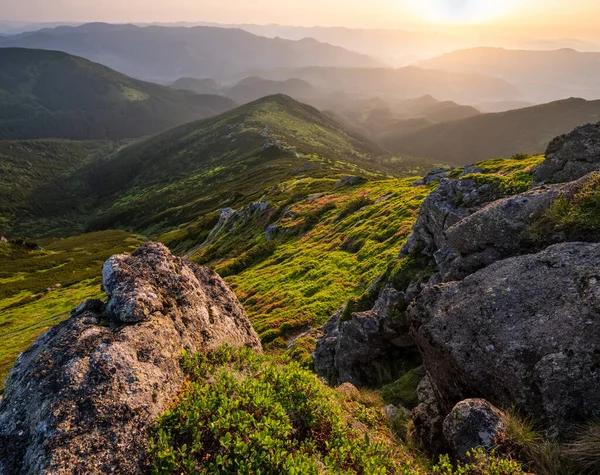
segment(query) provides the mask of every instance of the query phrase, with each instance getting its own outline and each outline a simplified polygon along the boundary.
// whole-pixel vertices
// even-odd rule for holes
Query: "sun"
[[[490,21],[509,13],[517,6],[519,0],[506,0],[502,1],[496,0],[405,0],[407,4],[413,11],[426,20],[431,22],[460,25],[483,23]]]

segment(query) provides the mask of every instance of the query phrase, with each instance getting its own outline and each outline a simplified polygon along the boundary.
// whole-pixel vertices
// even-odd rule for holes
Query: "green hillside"
[[[81,167],[115,151],[120,145],[114,142],[104,141],[73,141],[54,139],[46,140],[18,141],[0,141],[0,235],[9,230],[9,224],[14,221],[25,223],[32,219],[37,229],[44,227],[50,235],[55,229],[71,224],[58,221],[56,218],[45,219],[45,202],[48,195],[42,191],[51,188],[58,194],[65,193],[63,202],[71,208],[77,209],[78,203],[70,200],[68,178],[70,174]],[[27,225],[20,227],[22,235],[30,235]],[[63,207],[63,218],[69,220],[69,212]]]
[[[41,236],[76,235],[91,231],[119,229],[162,241],[197,262],[217,268],[237,290],[265,342],[280,348],[288,338],[309,327],[322,322],[347,298],[361,294],[392,258],[407,235],[428,189],[412,187],[415,178],[432,166],[388,157],[376,145],[348,131],[313,108],[282,95],[268,97],[219,116],[182,126],[156,136],[128,144],[57,141],[4,142],[0,144],[0,162],[7,172],[0,174],[2,232],[10,238],[25,237],[39,241]],[[34,320],[44,320],[49,315],[23,300],[9,302],[10,307]],[[234,218],[224,227],[218,226],[220,210],[230,208]],[[18,260],[9,265],[12,273],[31,264]],[[53,313],[68,312],[73,302],[66,300]],[[40,240],[45,250],[56,244],[55,239],[47,238]],[[41,263],[34,251],[28,251],[23,257]],[[99,275],[101,257],[90,272]],[[103,235],[93,234],[82,240],[91,242]],[[349,183],[341,182],[343,176],[359,177]],[[278,228],[267,242],[268,227]],[[80,257],[63,253],[69,262]],[[0,310],[0,319],[9,317],[5,310]],[[13,174],[21,176],[13,183]]]
[[[119,139],[153,134],[187,122],[217,114],[232,108],[235,104],[229,99],[220,96],[198,95],[133,79],[101,65],[62,52],[3,47],[0,51],[0,140],[41,138],[96,139]]]
[[[111,154],[97,155],[96,159],[84,164],[68,176],[32,189],[27,207],[9,222],[8,235],[36,236],[51,233],[76,233],[86,230],[119,228],[136,231],[150,236],[170,230],[224,207],[236,208],[262,199],[263,195],[282,181],[308,178],[339,177],[344,174],[359,174],[365,177],[384,177],[419,172],[420,162],[397,160],[388,157],[376,145],[348,131],[313,108],[297,102],[286,96],[271,96],[213,118],[191,123],[147,139],[135,142]]]

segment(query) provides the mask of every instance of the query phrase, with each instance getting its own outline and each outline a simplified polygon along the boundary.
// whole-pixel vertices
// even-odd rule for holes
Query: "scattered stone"
[[[464,461],[468,460],[467,452],[473,449],[482,448],[487,451],[491,451],[503,435],[505,428],[505,415],[498,409],[483,399],[468,399],[458,403],[443,421],[443,432],[445,440],[453,455],[458,459]]]
[[[103,285],[110,298],[104,314],[100,301],[88,301],[77,307],[72,317],[40,336],[30,348],[19,356],[6,380],[4,396],[0,404],[0,473],[38,474],[45,473],[122,473],[133,474],[146,472],[145,454],[149,428],[157,416],[171,404],[185,379],[180,364],[181,352],[211,351],[226,343],[236,347],[247,346],[260,351],[260,342],[237,298],[216,273],[174,256],[162,244],[146,243],[133,254],[114,256],[103,267]],[[109,320],[110,325],[97,325],[104,320]]]
[[[266,232],[265,230],[266,240],[268,241],[272,240],[279,230],[279,226],[277,223],[273,223],[267,227]]]
[[[576,180],[593,171],[600,169],[600,123],[588,124],[577,128],[568,134],[557,137],[548,146],[545,160],[533,169],[532,173],[536,181],[543,182],[563,182]]]
[[[432,183],[437,182],[444,178],[448,177],[453,170],[453,168],[439,168],[431,171],[426,176],[421,179],[414,182],[412,186],[421,186],[428,185]]]
[[[8,239],[3,236],[0,236],[0,243],[8,243]]]
[[[313,169],[313,165],[310,163],[305,163],[303,167],[296,168],[294,171],[297,173],[310,171],[311,170]]]
[[[353,186],[359,184],[361,184],[367,181],[364,177],[358,176],[342,176],[340,180],[336,184],[337,188],[346,185]]]
[[[444,416],[446,415],[440,407],[431,379],[426,375],[419,385],[417,391],[419,404],[412,412],[415,434],[418,439],[429,451],[435,454],[443,453],[446,449],[443,434],[443,428]]]
[[[265,202],[258,201],[260,202],[253,202],[249,203],[248,207],[248,211],[253,214],[258,213],[262,213],[266,211],[268,209],[269,205],[269,201],[263,201]]]

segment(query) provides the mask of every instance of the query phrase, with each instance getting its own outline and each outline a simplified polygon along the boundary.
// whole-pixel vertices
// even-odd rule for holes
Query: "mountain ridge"
[[[36,50],[21,48],[0,48],[0,139],[66,138],[73,139],[120,139],[152,134],[192,120],[210,116],[234,107],[235,103],[230,99],[213,95],[197,95],[130,78],[107,67],[60,51]]]

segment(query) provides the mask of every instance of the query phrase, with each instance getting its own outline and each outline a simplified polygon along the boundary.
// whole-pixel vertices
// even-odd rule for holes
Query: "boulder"
[[[367,181],[364,177],[358,176],[342,176],[338,182],[336,184],[337,188],[345,185],[354,186],[354,185],[361,184]]]
[[[506,424],[506,417],[501,411],[484,399],[468,399],[457,403],[443,421],[443,434],[447,445],[456,458],[463,461],[468,461],[467,452],[473,449],[480,448],[490,451],[496,446],[498,441],[503,438]]]
[[[564,182],[576,180],[593,171],[600,169],[600,123],[588,124],[577,128],[568,134],[557,137],[548,146],[545,160],[532,170],[534,180],[541,182]]]
[[[428,185],[441,180],[442,178],[446,178],[453,170],[452,168],[440,168],[430,171],[426,176],[419,180],[413,183],[413,186],[419,186]]]
[[[442,178],[436,191],[430,194],[423,203],[410,237],[402,248],[400,254],[402,256],[421,253],[430,256],[434,256],[436,252],[446,246],[446,230],[492,201],[501,197],[498,191],[488,184],[479,185],[475,180],[468,178],[458,180],[454,179]]]
[[[118,473],[143,473],[145,469],[144,455],[150,426],[158,415],[167,409],[182,386],[184,375],[180,363],[182,352],[211,351],[224,344],[261,350],[260,342],[237,298],[216,273],[174,256],[162,244],[146,243],[131,255],[112,256],[103,267],[103,285],[109,297],[106,307],[99,300],[88,301],[78,307],[69,319],[40,336],[30,348],[19,356],[6,381],[4,396],[0,404],[0,474],[80,473],[91,474]]]
[[[460,281],[426,287],[407,311],[412,324],[411,334],[417,343],[442,412],[448,414],[458,402],[471,397],[482,397],[499,407],[505,408],[515,405],[524,413],[541,424],[551,438],[565,439],[576,433],[581,424],[600,416],[600,312],[600,244],[565,243],[552,246],[539,253],[509,258],[494,263]]]
[[[545,236],[545,242],[534,242],[527,231],[557,199],[566,197],[571,198],[574,192],[586,183],[591,177],[587,176],[578,181],[559,185],[543,186],[527,192],[493,202],[447,229],[445,234],[447,245],[451,252],[446,254],[450,258],[441,258],[442,251],[437,253],[437,259],[443,281],[459,280],[476,271],[500,259],[533,251],[537,248],[560,242],[555,235]]]

